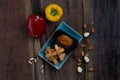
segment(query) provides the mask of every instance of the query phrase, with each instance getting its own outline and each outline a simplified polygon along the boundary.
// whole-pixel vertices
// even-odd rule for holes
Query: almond
[[[90,51],[94,49],[93,48],[95,47],[91,46],[87,49]]]
[[[83,52],[82,50],[81,55],[84,56],[85,54],[84,50]]]
[[[91,43],[89,39],[86,39],[87,46],[88,45]]]
[[[94,22],[92,20],[90,23],[90,26],[93,26],[94,24]]]
[[[79,58],[77,58],[77,62],[80,63],[81,63],[81,59]]]
[[[81,44],[80,47],[83,48],[85,47],[85,44]]]
[[[77,66],[79,66],[83,63],[78,63]]]
[[[87,69],[89,70],[88,71],[90,72],[94,70],[92,67]]]
[[[93,29],[92,27],[91,32],[94,33],[95,31],[94,27]]]
[[[84,24],[83,28],[86,29],[87,28],[87,24]]]

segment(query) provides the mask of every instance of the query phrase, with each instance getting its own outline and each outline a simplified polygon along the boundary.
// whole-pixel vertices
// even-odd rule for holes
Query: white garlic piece
[[[84,56],[84,59],[87,64],[89,61],[90,61],[88,56]]]
[[[78,68],[77,66],[77,69],[78,73],[82,73],[83,69],[79,66]]]
[[[84,35],[84,37],[87,37],[91,34],[89,32],[85,32]]]

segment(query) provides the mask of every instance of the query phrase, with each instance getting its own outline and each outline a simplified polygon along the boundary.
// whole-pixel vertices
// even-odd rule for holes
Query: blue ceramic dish
[[[71,52],[74,50],[70,49],[72,51],[66,51],[66,56],[64,60],[63,61],[59,61],[58,64],[55,65],[54,63],[48,60],[45,56],[45,50],[46,50],[48,46],[52,47],[55,45],[52,43],[54,39],[54,35],[59,31],[61,31],[73,38],[76,42],[77,40],[77,44],[83,39],[82,35],[77,32],[64,22],[61,22],[55,31],[52,35],[43,46],[40,50],[38,54],[39,56],[51,65],[58,70],[59,70],[68,58],[71,54]],[[75,48],[74,46],[73,49]]]

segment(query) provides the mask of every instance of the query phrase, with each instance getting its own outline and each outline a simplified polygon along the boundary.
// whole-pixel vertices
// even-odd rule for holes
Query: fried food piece
[[[62,61],[63,61],[66,55],[67,54],[63,53],[65,51],[64,48],[58,47],[59,46],[55,44],[55,49],[58,54],[59,59]]]
[[[50,49],[52,48],[48,47],[45,52],[46,56],[45,54],[46,58],[49,58],[47,59],[51,61],[55,64],[58,64],[58,59],[62,61],[63,61],[66,55],[65,52],[64,54],[65,49],[60,47],[56,44],[54,45],[54,49]]]
[[[60,44],[67,48],[73,45],[73,39],[66,35],[62,34],[63,35],[58,36],[58,38],[57,38]]]
[[[58,64],[58,61],[57,61],[57,56],[51,56],[54,53],[54,49],[51,49],[50,47],[48,47],[45,52],[46,53],[46,56],[49,60],[54,62],[54,64]],[[50,56],[50,57],[49,57]]]
[[[62,61],[63,61],[66,55],[65,53],[61,53],[63,54],[58,54],[59,59]]]

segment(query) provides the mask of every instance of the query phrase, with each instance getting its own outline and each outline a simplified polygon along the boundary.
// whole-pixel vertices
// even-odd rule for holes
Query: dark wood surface
[[[119,53],[120,47],[120,1],[118,0],[0,0],[0,80],[120,80],[120,51]],[[54,68],[40,58],[39,59],[37,63],[31,65],[28,63],[28,59],[32,57],[37,57],[38,52],[54,31],[58,25],[61,21],[64,21],[78,32],[81,33],[85,31],[82,27],[85,22],[87,25],[92,21],[94,21],[95,33],[89,38],[91,42],[91,43],[94,47],[94,50],[89,52],[87,49],[82,49],[80,48],[80,44],[85,43],[85,39],[83,40],[73,52],[72,54],[59,71]],[[61,20],[57,22],[51,22],[47,21],[47,30],[45,34],[40,38],[31,38],[28,33],[26,27],[26,23],[27,19],[30,14],[38,14],[44,16],[45,16],[44,12],[44,8],[49,4],[51,4],[52,3],[56,3],[62,6],[64,11],[64,14]],[[82,65],[83,71],[80,75],[76,70],[77,64],[76,58],[81,56],[80,52],[84,50],[86,53],[90,53],[90,63],[88,64],[83,63]],[[44,67],[45,71],[44,74],[41,74],[40,67],[42,65],[46,66]],[[89,72],[86,70],[90,67],[91,67],[95,68],[93,72]]]

